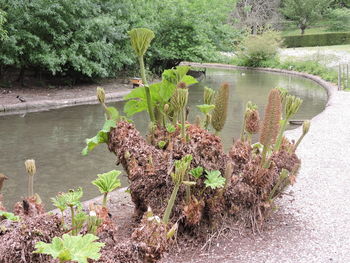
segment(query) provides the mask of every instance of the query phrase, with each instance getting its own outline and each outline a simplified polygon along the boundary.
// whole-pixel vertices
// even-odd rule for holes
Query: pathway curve
[[[303,162],[296,184],[290,189],[291,195],[285,196],[280,202],[281,210],[276,214],[277,222],[273,222],[270,230],[264,232],[259,236],[238,237],[233,234],[229,241],[225,239],[218,240],[211,246],[215,247],[208,254],[200,251],[192,251],[181,258],[181,262],[269,262],[293,263],[328,262],[340,262],[345,263],[350,262],[350,93],[331,90],[332,95],[325,110],[311,121],[311,128],[296,152]],[[287,132],[289,138],[298,138],[301,132],[301,128]],[[163,262],[180,262],[169,257]]]

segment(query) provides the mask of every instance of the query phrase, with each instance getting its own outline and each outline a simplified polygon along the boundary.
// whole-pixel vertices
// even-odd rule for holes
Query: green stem
[[[140,71],[143,84],[144,84],[146,96],[147,104],[150,118],[152,122],[155,122],[155,118],[153,109],[152,104],[151,98],[150,91],[146,77],[145,70],[144,61],[143,56],[139,56],[138,59],[139,59]]]
[[[175,202],[175,200],[180,186],[180,182],[179,184],[175,184],[175,186],[173,190],[170,198],[167,205],[163,218],[163,222],[167,224],[169,222],[170,216],[171,213]]]
[[[269,145],[264,145],[262,155],[261,166],[264,167],[265,167],[266,157]]]
[[[180,113],[181,121],[181,136],[184,140],[186,136],[185,131],[185,118],[186,112],[185,108],[183,108]]]
[[[208,127],[210,123],[210,115],[208,114],[206,114],[206,118],[205,122],[204,129],[208,130]]]
[[[278,151],[281,145],[282,140],[284,132],[286,128],[288,121],[287,117],[286,119],[281,122],[283,122],[279,132],[279,134],[275,144],[274,151]]]
[[[303,133],[299,139],[298,140],[294,147],[294,151],[295,151],[302,140],[306,134]]]
[[[74,217],[75,217],[74,210],[73,206],[70,206],[71,212],[71,221],[72,235],[77,235],[75,234],[76,230],[76,229]]]
[[[33,182],[34,176],[33,176],[29,174],[28,177],[29,175],[28,180],[28,197],[32,197],[34,195]]]
[[[287,177],[288,179],[288,172],[285,170],[284,169],[281,173],[278,181],[271,191],[269,195],[269,200],[271,200],[275,197],[275,193],[277,190],[282,184],[285,180]]]
[[[107,198],[108,192],[106,192],[105,194],[104,192],[103,199],[103,204],[102,202],[103,207],[107,207]]]

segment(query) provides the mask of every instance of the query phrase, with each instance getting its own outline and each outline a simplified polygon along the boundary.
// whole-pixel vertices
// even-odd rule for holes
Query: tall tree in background
[[[308,27],[318,19],[320,19],[327,8],[331,2],[328,0],[283,0],[283,6],[282,11],[285,16],[290,19],[296,22],[301,31],[302,36]]]
[[[272,26],[278,22],[279,18],[279,9],[281,0],[268,0],[270,1],[262,0],[239,0],[237,3],[236,8],[233,14],[234,18],[238,19],[238,26],[242,29],[249,29],[252,34],[262,33],[265,30],[270,26]]]
[[[0,40],[4,39],[5,36],[6,38],[6,33],[8,33],[4,30],[3,26],[5,24],[6,20],[5,16],[6,14],[6,13],[0,9]]]

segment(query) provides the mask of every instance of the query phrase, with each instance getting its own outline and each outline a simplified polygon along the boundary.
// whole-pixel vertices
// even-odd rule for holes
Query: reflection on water
[[[108,152],[106,145],[98,147],[85,158],[80,153],[84,145],[85,138],[92,137],[102,127],[104,120],[102,108],[98,105],[88,105],[64,108],[56,110],[28,114],[23,117],[18,115],[0,117],[0,171],[9,177],[3,190],[6,205],[12,205],[22,196],[26,196],[26,189],[27,177],[24,166],[24,160],[31,158],[36,160],[37,168],[37,176],[35,176],[35,189],[46,203],[48,208],[52,207],[47,198],[55,196],[57,192],[82,186],[84,190],[84,200],[89,199],[99,194],[96,188],[90,184],[97,174],[115,169],[115,156]],[[191,87],[189,102],[192,111],[190,117],[192,121],[199,112],[194,105],[202,104],[203,85],[217,89],[223,81],[231,83],[228,119],[224,129],[221,134],[226,150],[230,147],[233,138],[239,136],[245,104],[250,100],[257,104],[262,115],[269,90],[278,86],[286,88],[293,94],[300,96],[305,101],[295,119],[310,119],[324,109],[327,98],[326,92],[310,80],[277,74],[248,71],[237,71],[221,70],[208,70],[206,79],[199,85]],[[133,118],[138,129],[145,135],[147,127],[147,115],[139,114]],[[123,102],[118,102],[114,105],[122,111]],[[127,178],[123,177],[125,186]]]

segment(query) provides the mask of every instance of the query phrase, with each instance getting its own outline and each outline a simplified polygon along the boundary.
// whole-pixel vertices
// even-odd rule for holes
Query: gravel
[[[303,48],[289,48],[287,49],[280,49],[279,53],[281,60],[293,59],[302,60],[311,60],[316,61],[330,68],[338,66],[340,64],[349,64],[350,60],[350,53],[346,51],[336,50],[326,49],[328,50],[320,49],[316,49],[318,50],[313,49]]]

